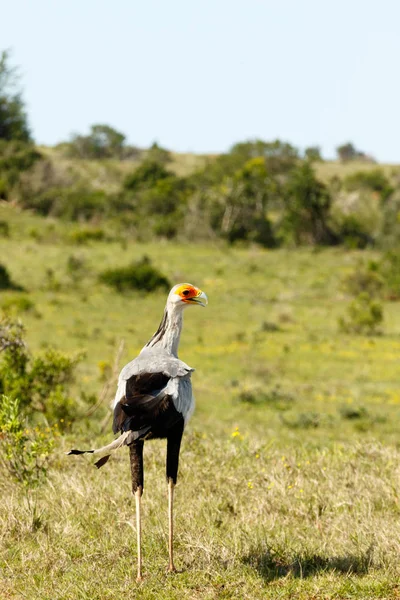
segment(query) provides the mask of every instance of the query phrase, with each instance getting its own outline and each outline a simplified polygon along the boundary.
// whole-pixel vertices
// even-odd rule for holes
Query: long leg
[[[176,483],[179,463],[179,454],[184,425],[183,418],[171,431],[167,439],[167,450],[166,473],[168,485],[168,509],[169,531],[169,566],[168,570],[171,572],[176,571],[173,559],[173,508],[174,488]]]
[[[143,447],[144,443],[141,441],[137,441],[129,446],[130,452],[130,462],[132,482],[132,491],[135,497],[136,505],[136,519],[137,541],[137,581],[142,581],[142,564],[141,541],[141,498],[143,491],[144,480],[143,475]]]

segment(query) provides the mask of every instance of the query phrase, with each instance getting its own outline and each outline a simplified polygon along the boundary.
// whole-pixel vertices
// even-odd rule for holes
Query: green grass
[[[51,345],[70,353],[85,349],[87,356],[79,368],[74,393],[100,394],[102,365],[112,362],[121,339],[126,340],[120,367],[134,357],[156,328],[163,312],[165,293],[119,295],[98,283],[98,273],[106,268],[128,264],[146,254],[172,282],[189,281],[201,287],[209,296],[208,308],[187,310],[179,356],[197,370],[192,377],[198,406],[184,436],[176,501],[176,561],[179,573],[167,576],[167,501],[164,477],[165,443],[149,442],[145,446],[144,543],[144,583],[135,584],[135,522],[127,451],[123,449],[99,472],[90,457],[65,457],[69,447],[104,443],[113,437],[100,429],[108,413],[108,398],[87,422],[76,423],[60,440],[54,455],[48,481],[38,493],[39,520],[34,528],[26,494],[3,473],[0,482],[0,597],[5,599],[106,600],[122,596],[137,598],[288,598],[305,599],[340,598],[400,598],[400,573],[399,442],[400,390],[398,384],[398,360],[400,348],[400,316],[397,303],[384,303],[384,335],[373,337],[340,334],[337,321],[349,302],[342,289],[341,279],[357,265],[361,256],[372,258],[373,252],[249,249],[212,245],[96,241],[80,247],[69,242],[72,227],[0,206],[0,218],[10,222],[10,237],[0,240],[0,254],[14,281],[22,285],[33,306],[22,314],[31,348],[36,351]],[[67,268],[69,256],[76,256],[83,266],[75,280]],[[21,293],[2,292],[0,303]]]

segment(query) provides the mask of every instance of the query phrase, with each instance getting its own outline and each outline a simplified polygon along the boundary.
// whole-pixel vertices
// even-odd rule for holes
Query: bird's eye
[[[187,289],[183,291],[182,294],[182,295],[187,296],[190,292],[191,291]]]

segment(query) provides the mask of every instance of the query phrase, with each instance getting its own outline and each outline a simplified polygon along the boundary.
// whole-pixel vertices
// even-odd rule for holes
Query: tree
[[[167,170],[161,163],[151,160],[145,160],[140,164],[138,168],[126,177],[123,185],[124,189],[134,192],[148,188],[154,187],[159,180],[166,179],[173,175],[173,173]]]
[[[102,124],[91,125],[90,135],[84,136],[76,134],[72,136],[72,140],[67,146],[67,153],[73,157],[93,159],[112,158],[122,158],[125,150],[125,135],[109,126]]]
[[[19,86],[19,77],[16,68],[9,66],[9,51],[3,51],[0,56],[0,140],[25,142],[26,143],[31,141],[31,137],[21,93]]]
[[[148,160],[159,163],[165,165],[171,162],[172,159],[171,154],[168,150],[159,146],[157,142],[154,142],[151,146],[146,153],[146,160]]]
[[[298,150],[290,144],[277,139],[271,142],[267,142],[257,139],[235,144],[230,150],[230,154],[235,157],[240,157],[243,163],[252,158],[263,157],[266,162],[266,167],[271,174],[283,173],[287,172],[295,166],[298,161],[299,155]]]
[[[374,158],[368,155],[364,152],[357,150],[352,143],[349,142],[337,147],[336,150],[339,160],[345,162],[353,160],[357,160],[374,163],[376,162]]]
[[[322,161],[321,150],[319,146],[310,146],[312,147],[307,147],[305,150],[304,155],[306,159],[313,162],[318,161]]]
[[[275,182],[267,170],[264,157],[257,157],[247,161],[241,169],[237,170],[232,177],[227,177],[221,185],[209,190],[209,209],[212,228],[231,242],[242,240],[257,242],[267,247],[273,247],[275,243],[270,222],[266,211],[268,202],[275,191]]]
[[[292,172],[286,185],[285,196],[285,207],[284,228],[289,236],[293,238],[296,244],[308,243],[317,244],[330,244],[336,241],[335,236],[329,226],[328,221],[331,204],[331,197],[325,185],[317,179],[310,163],[304,162]]]

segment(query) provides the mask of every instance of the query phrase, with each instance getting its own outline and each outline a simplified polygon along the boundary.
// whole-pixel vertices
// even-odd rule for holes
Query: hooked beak
[[[186,300],[186,302],[200,305],[200,306],[204,307],[208,304],[208,300],[207,296],[203,291],[199,290],[197,295]]]

